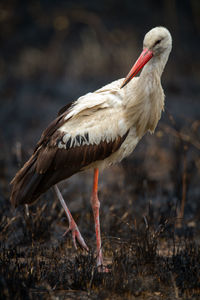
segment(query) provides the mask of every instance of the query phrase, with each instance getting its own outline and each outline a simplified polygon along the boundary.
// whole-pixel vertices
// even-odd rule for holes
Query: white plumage
[[[143,44],[143,51],[135,64],[125,79],[123,78],[115,81],[103,87],[92,93],[89,93],[81,97],[71,104],[62,109],[59,115],[49,126],[43,133],[39,142],[32,156],[24,166],[16,175],[12,182],[13,186],[11,197],[11,201],[15,206],[21,203],[30,203],[36,199],[50,187],[54,185],[61,180],[65,179],[80,171],[94,167],[94,182],[93,191],[91,199],[95,222],[97,245],[97,266],[99,267],[103,265],[101,245],[99,215],[99,207],[100,205],[97,194],[98,180],[98,169],[106,167],[120,161],[132,152],[141,138],[147,131],[154,132],[164,107],[164,95],[161,84],[160,79],[172,47],[172,40],[169,31],[163,27],[157,27],[146,33]],[[72,232],[73,242],[76,248],[76,239],[83,248],[88,249],[57,187],[55,187],[55,191],[63,206],[69,221],[69,228]],[[134,78],[142,67],[143,68],[140,77]]]

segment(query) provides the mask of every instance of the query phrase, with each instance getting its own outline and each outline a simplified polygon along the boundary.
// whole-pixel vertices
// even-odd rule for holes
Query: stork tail
[[[37,198],[36,194],[38,194],[37,189],[43,176],[44,175],[36,173],[36,158],[37,160],[36,154],[33,154],[30,159],[26,162],[22,169],[21,168],[11,182],[12,187],[11,198],[11,202],[14,207],[16,207],[21,204],[30,203],[32,203]]]

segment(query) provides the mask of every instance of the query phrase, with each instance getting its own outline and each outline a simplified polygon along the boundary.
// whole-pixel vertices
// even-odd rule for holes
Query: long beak
[[[153,52],[150,50],[146,48],[145,48],[140,55],[138,59],[126,77],[121,87],[122,88],[134,77],[138,74],[138,73],[144,66],[152,57],[153,56]]]

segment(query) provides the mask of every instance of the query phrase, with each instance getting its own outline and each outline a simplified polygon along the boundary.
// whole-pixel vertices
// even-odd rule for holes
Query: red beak
[[[121,87],[122,88],[134,77],[138,74],[138,73],[144,66],[152,57],[153,56],[153,52],[150,50],[146,48],[145,48],[140,55],[138,59],[126,77]]]

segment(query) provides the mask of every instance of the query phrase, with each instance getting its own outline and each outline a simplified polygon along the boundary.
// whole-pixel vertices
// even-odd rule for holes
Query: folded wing
[[[67,178],[80,171],[81,171],[94,162],[103,160],[119,149],[128,134],[128,130],[120,118],[120,116],[114,118],[112,106],[105,105],[103,101],[95,103],[88,108],[80,109],[80,101],[76,107],[76,102],[70,106],[66,106],[66,110],[62,110],[58,116],[48,127],[43,133],[32,156],[19,171],[11,182],[12,186],[11,201],[14,206],[25,203],[31,203],[52,186],[62,180]]]

